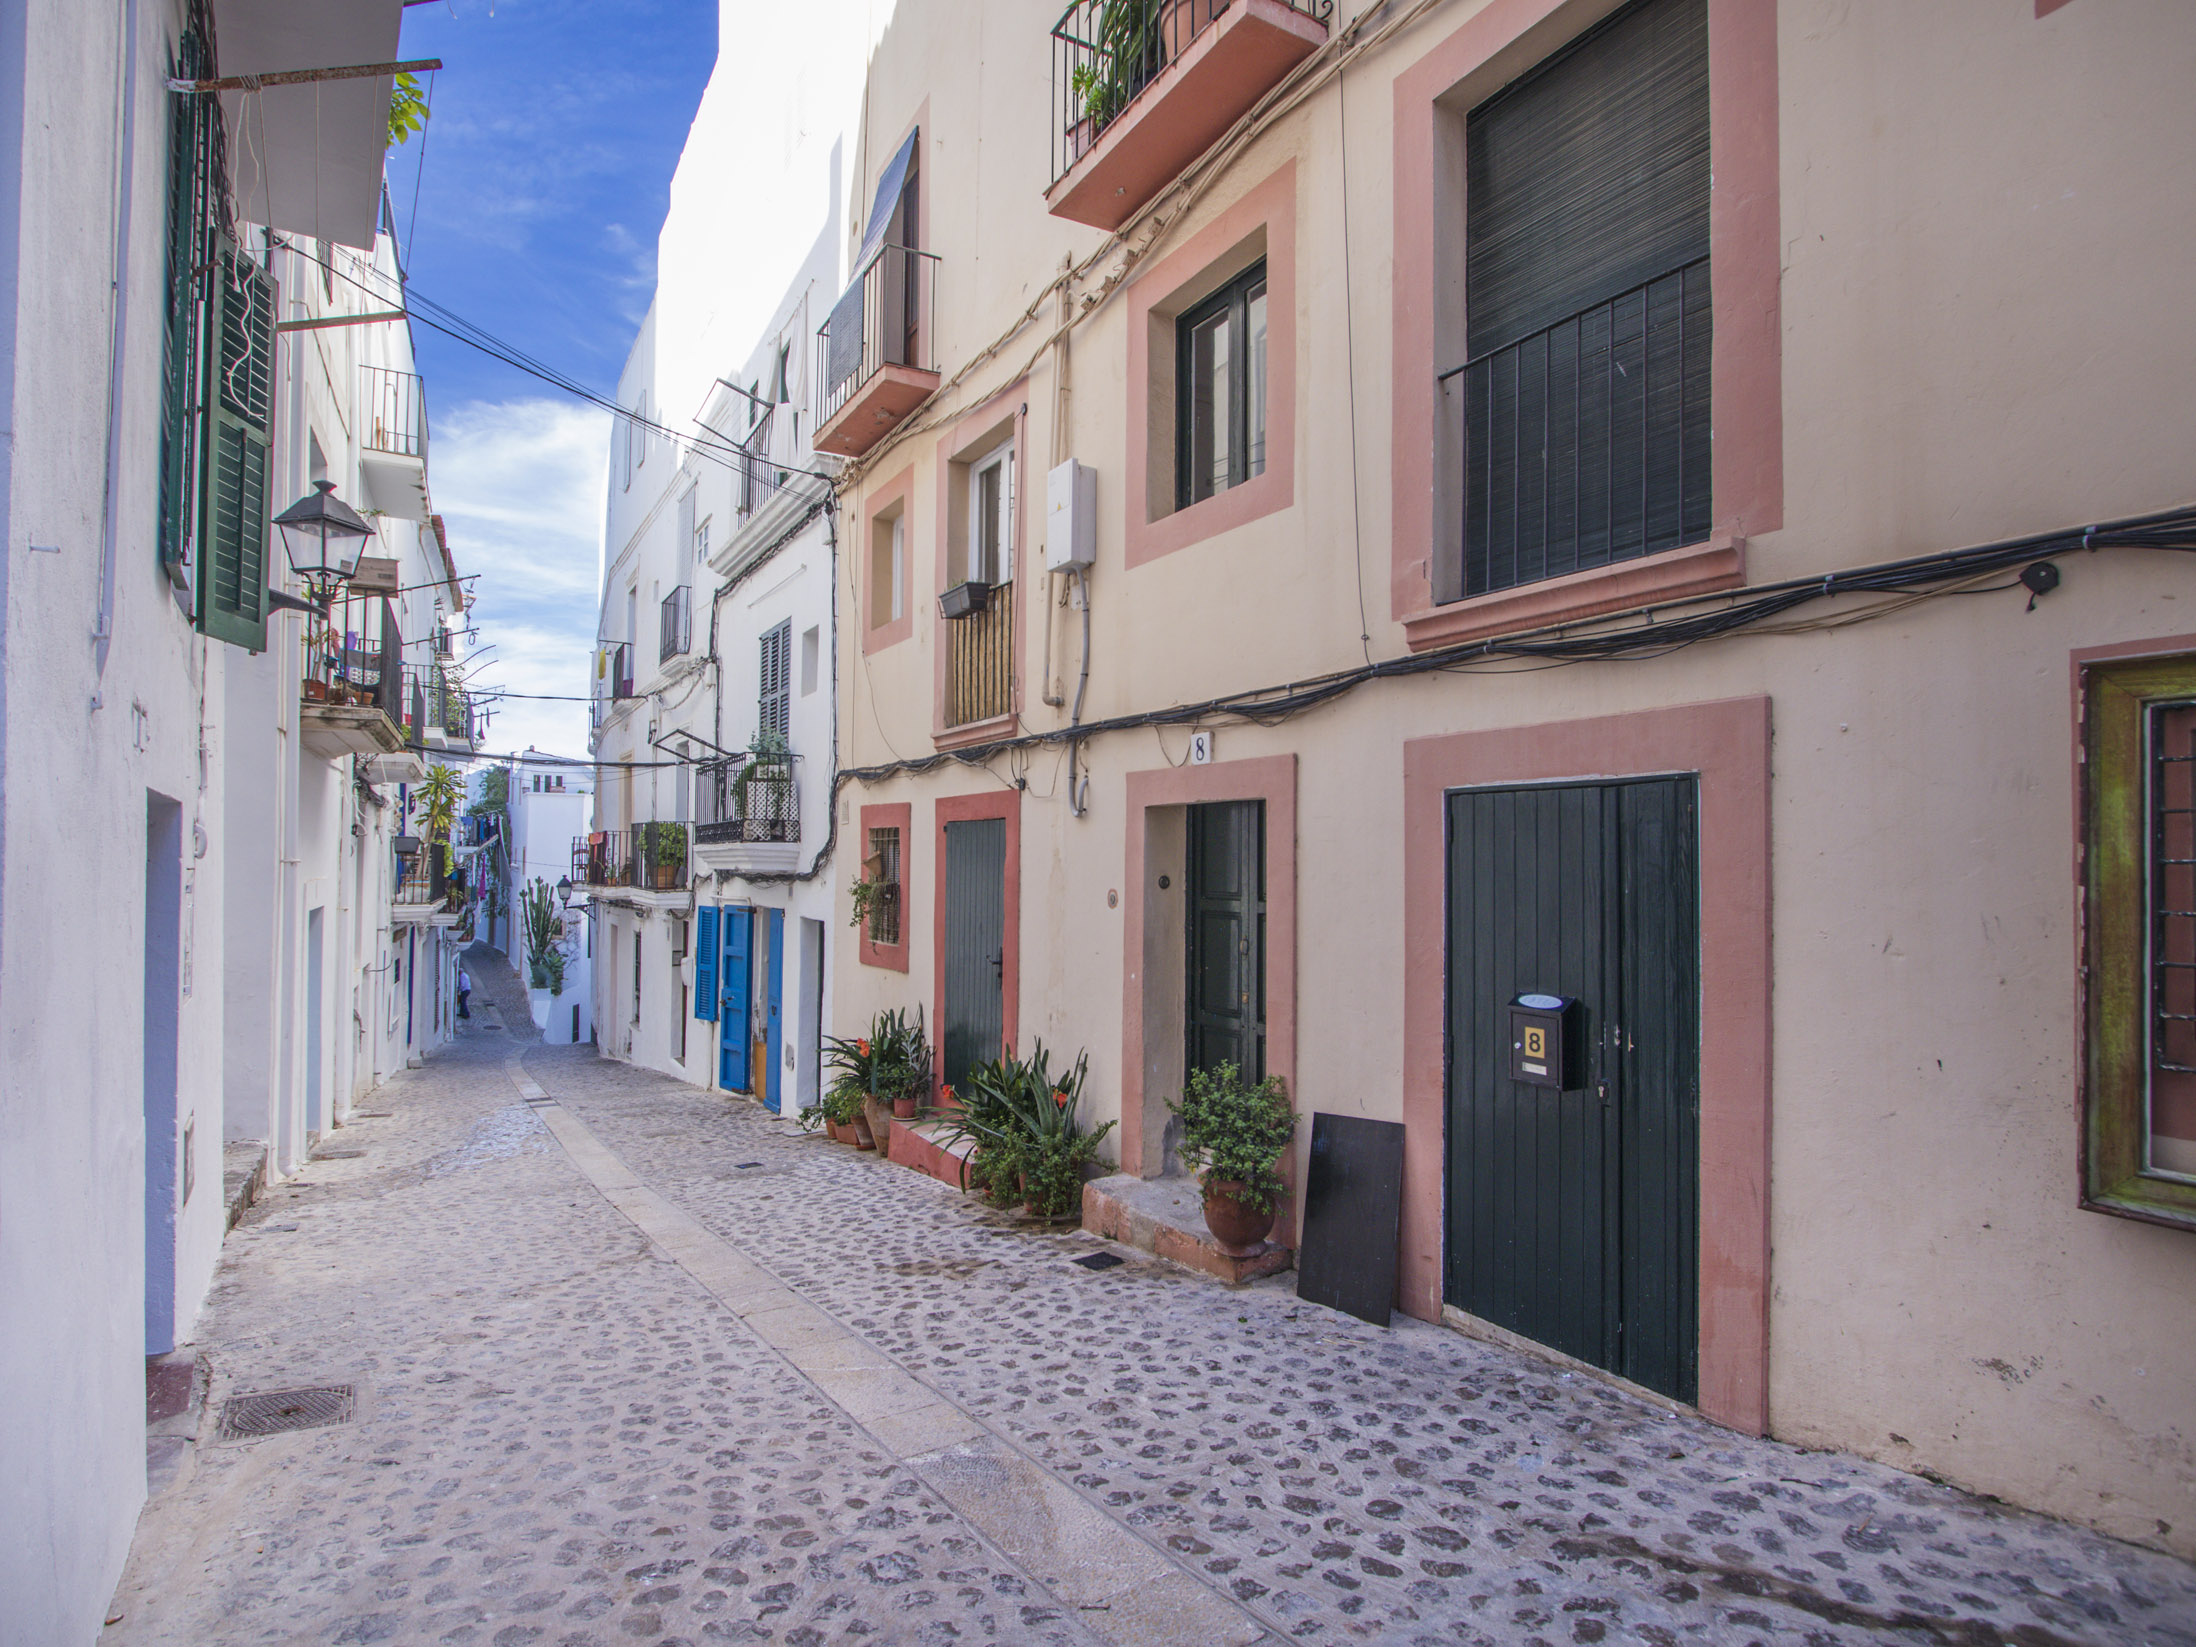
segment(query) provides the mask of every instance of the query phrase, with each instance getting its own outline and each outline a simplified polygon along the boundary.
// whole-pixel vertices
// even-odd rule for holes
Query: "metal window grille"
[[[2196,703],[2179,702],[2150,705],[2147,732],[2150,760],[2150,856],[2147,897],[2150,932],[2150,1106],[2153,1125],[2161,1107],[2196,1107]]]
[[[682,585],[674,589],[661,603],[660,618],[660,662],[667,662],[674,657],[685,654],[690,649],[691,611],[691,587]]]
[[[874,945],[897,946],[901,941],[901,830],[894,826],[869,829],[869,878],[878,890],[868,909],[869,938]]]

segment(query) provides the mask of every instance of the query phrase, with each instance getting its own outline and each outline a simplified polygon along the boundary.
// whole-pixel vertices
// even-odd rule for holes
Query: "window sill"
[[[879,945],[862,936],[859,942],[859,961],[862,965],[906,973],[909,969],[909,947],[905,940],[896,945]]]
[[[1742,586],[1745,581],[1744,537],[1724,532],[1699,543],[1632,560],[1494,592],[1406,615],[1402,620],[1410,649],[1420,651],[1487,637],[1530,630]]]
[[[936,732],[933,739],[934,747],[940,750],[955,750],[1014,736],[1018,718],[1016,713],[1010,712]]]

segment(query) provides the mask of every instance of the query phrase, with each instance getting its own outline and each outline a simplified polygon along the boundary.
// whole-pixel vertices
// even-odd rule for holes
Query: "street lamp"
[[[291,567],[323,606],[332,603],[339,585],[355,575],[365,542],[374,535],[374,528],[334,493],[332,481],[315,481],[314,490],[274,518]]]
[[[562,877],[557,885],[557,890],[559,897],[568,913],[574,901],[574,885],[568,874],[567,875]]]

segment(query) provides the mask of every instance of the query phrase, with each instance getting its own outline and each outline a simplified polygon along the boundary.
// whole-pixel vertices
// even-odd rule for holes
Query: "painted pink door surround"
[[[1283,1079],[1299,1115],[1299,1146],[1308,1135],[1310,1110],[1296,1085],[1297,965],[1297,756],[1290,754],[1133,772],[1126,777],[1127,804],[1120,1157],[1129,1171],[1142,1159],[1145,1059],[1143,954],[1146,877],[1146,812],[1153,808],[1252,800],[1264,802],[1266,906],[1266,1068]],[[1292,1192],[1281,1206],[1275,1238],[1295,1246],[1298,1212]],[[1293,1182],[1293,1150],[1283,1161],[1283,1174]]]
[[[1437,1322],[1442,1316],[1444,1247],[1446,791],[1456,788],[1687,772],[1699,774],[1701,987],[1699,1131],[1699,1410],[1720,1424],[1758,1435],[1768,1428],[1769,1151],[1771,1110],[1770,699],[1749,697],[1566,722],[1412,739],[1404,743],[1404,891],[1403,1114],[1406,1130],[1398,1305],[1408,1314]]]

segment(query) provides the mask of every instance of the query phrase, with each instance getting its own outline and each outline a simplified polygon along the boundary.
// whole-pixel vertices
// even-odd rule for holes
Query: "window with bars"
[[[1437,599],[1452,600],[1623,561],[1705,539],[1711,528],[1708,74],[1706,0],[1637,0],[1471,111],[1464,126],[1466,360],[1439,379],[1450,428],[1461,428],[1460,522],[1437,573]]]
[[[2093,664],[2084,671],[2083,823],[2085,1100],[2082,1204],[2093,1209],[2196,1229],[2196,656]]]
[[[872,944],[883,947],[895,947],[901,944],[901,830],[896,827],[870,828],[868,832],[868,858],[864,865],[864,878],[877,889],[868,906],[867,935]]]
[[[1176,323],[1176,503],[1181,509],[1265,472],[1267,374],[1266,269],[1264,259],[1180,316]]]
[[[757,744],[767,746],[774,738],[778,748],[789,748],[791,687],[791,622],[787,620],[763,634],[760,640],[760,664]]]

